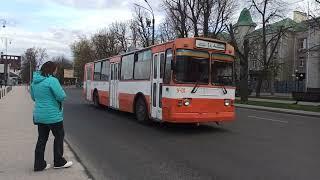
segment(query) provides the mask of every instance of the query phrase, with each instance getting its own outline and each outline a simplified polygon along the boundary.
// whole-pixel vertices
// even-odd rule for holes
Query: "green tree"
[[[91,43],[89,39],[85,38],[81,38],[80,40],[75,42],[71,45],[71,49],[74,59],[74,69],[75,73],[80,81],[84,80],[83,79],[84,73],[84,65],[89,62],[91,62],[95,60],[95,52]]]

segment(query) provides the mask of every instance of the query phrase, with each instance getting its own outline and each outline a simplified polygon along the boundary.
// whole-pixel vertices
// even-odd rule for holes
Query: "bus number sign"
[[[196,47],[199,48],[213,49],[218,50],[225,50],[225,44],[223,43],[219,43],[207,41],[201,40],[196,40]]]
[[[185,93],[185,91],[186,93],[185,88],[177,88],[177,93]]]

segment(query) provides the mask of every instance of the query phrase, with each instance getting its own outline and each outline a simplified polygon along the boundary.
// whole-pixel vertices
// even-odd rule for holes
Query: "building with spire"
[[[281,27],[285,29],[285,33],[281,37],[272,57],[271,62],[274,68],[271,76],[262,86],[261,92],[270,92],[289,93],[298,90],[297,87],[296,74],[299,73],[305,75],[305,79],[300,82],[300,91],[313,90],[320,90],[320,25],[314,27],[307,18],[305,13],[294,11],[294,19],[286,18],[267,26],[267,41],[271,39],[279,28]],[[249,69],[249,79],[252,85],[253,91],[255,88],[257,77],[261,70],[263,65],[261,62],[262,50],[261,45],[261,40],[262,28],[256,28],[257,24],[253,22],[249,9],[244,8],[241,12],[237,22],[234,26],[235,34],[238,45],[242,45],[244,38],[248,38],[250,42]],[[274,40],[270,41],[270,46],[275,46]],[[270,54],[270,48],[266,51]]]

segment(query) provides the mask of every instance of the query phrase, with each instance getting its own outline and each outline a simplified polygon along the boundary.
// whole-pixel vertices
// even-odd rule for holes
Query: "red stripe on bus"
[[[203,122],[215,122],[230,121],[234,120],[235,116],[235,108],[233,105],[229,106],[224,106],[224,99],[194,99],[196,98],[191,99],[190,105],[188,106],[183,105],[179,107],[179,100],[181,101],[182,99],[178,99],[162,98],[163,110],[163,120],[165,121],[178,123]]]

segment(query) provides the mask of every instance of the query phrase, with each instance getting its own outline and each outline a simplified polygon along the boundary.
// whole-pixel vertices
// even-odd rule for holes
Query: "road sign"
[[[74,78],[74,70],[72,70],[64,69],[64,78]]]

